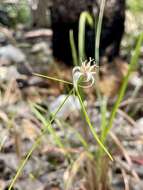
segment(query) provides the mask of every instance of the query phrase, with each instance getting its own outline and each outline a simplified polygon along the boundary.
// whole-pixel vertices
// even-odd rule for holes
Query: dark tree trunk
[[[97,20],[101,0],[53,0],[51,10],[51,18],[53,33],[53,53],[56,58],[65,62],[68,63],[72,62],[70,46],[69,41],[69,30],[73,28],[74,34],[76,41],[77,46],[78,32],[78,25],[80,13],[85,10],[90,12],[94,19]],[[125,0],[107,0],[106,3],[103,21],[102,31],[101,35],[100,52],[100,56],[106,55],[111,61],[114,57],[119,55],[120,44],[124,30],[125,10]],[[94,30],[87,26],[86,29],[86,53],[87,57],[94,57],[95,34]],[[97,13],[95,16],[95,9]]]

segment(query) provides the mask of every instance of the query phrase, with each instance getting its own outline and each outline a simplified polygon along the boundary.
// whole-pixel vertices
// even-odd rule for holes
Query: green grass
[[[127,6],[131,11],[136,12],[142,12],[143,10],[143,4],[142,0],[127,0]]]
[[[52,127],[52,122],[56,120],[56,115],[60,110],[71,94],[75,91],[80,103],[82,112],[82,116],[86,124],[84,127],[87,127],[91,133],[98,146],[98,148],[96,156],[91,153],[88,148],[91,145],[77,132],[76,134],[80,141],[82,146],[84,147],[88,154],[93,156],[93,157],[97,163],[97,167],[95,170],[99,171],[99,178],[102,177],[101,165],[103,156],[106,155],[112,160],[114,159],[110,153],[109,154],[107,141],[109,132],[113,125],[114,119],[115,121],[117,111],[123,98],[124,98],[128,83],[130,76],[132,72],[137,66],[139,56],[140,52],[140,48],[143,41],[143,34],[141,34],[138,39],[137,44],[129,65],[129,69],[127,74],[124,78],[116,101],[111,111],[109,119],[106,118],[108,107],[108,101],[107,97],[102,97],[100,94],[100,100],[99,100],[101,108],[101,126],[99,126],[102,134],[98,135],[93,124],[92,123],[87,111],[86,107],[84,103],[85,98],[83,98],[82,94],[82,90],[79,90],[79,85],[81,84],[77,80],[77,88],[71,90],[67,97],[59,107],[55,113],[52,113],[52,119],[50,120],[46,118],[38,111],[36,106],[32,104],[31,108],[33,112],[38,119],[42,123],[43,127],[41,134],[37,139],[18,168],[17,172],[10,185],[9,190],[11,190],[19,176],[20,176],[25,165],[35,149],[38,147],[44,134],[48,132],[53,138],[53,140],[57,146],[63,149],[65,148],[65,145]],[[74,65],[80,65],[80,60],[86,58],[85,51],[85,29],[87,22],[93,28],[93,21],[91,17],[88,12],[83,12],[80,17],[79,24],[79,31],[78,52],[76,49],[74,38],[73,31],[70,31],[70,41]],[[100,39],[104,9],[105,4],[105,0],[102,0],[101,6],[97,28],[96,44],[95,55],[97,61],[99,64],[99,51]],[[51,80],[69,85],[70,85],[74,88],[73,81],[71,82],[66,81],[52,77],[46,76],[39,74],[33,74],[39,77],[42,77],[46,79]],[[76,165],[76,173],[79,168],[77,165],[78,161],[74,164],[74,169]],[[98,83],[98,79],[96,82]],[[98,77],[99,80],[99,74]]]
[[[21,174],[27,162],[36,148],[40,145],[41,140],[44,134],[48,132],[52,135],[55,141],[59,147],[64,148],[64,146],[61,141],[59,137],[57,136],[55,131],[54,130],[51,126],[52,122],[55,120],[56,116],[56,115],[61,109],[63,105],[71,94],[73,90],[71,90],[71,92],[67,96],[63,102],[57,109],[57,110],[53,115],[50,121],[45,119],[40,113],[40,112],[37,111],[33,105],[32,108],[32,109],[37,118],[42,122],[43,126],[43,131],[32,146],[28,153],[27,154],[24,160],[22,160],[19,166],[15,176],[14,177],[8,189],[8,190],[12,190],[13,187],[16,181]]]
[[[86,24],[88,24],[92,29],[94,26],[94,22],[92,16],[86,11],[85,11],[81,13],[79,20],[79,27],[78,42],[78,47],[79,59],[79,63],[80,63],[82,59],[83,62],[86,58],[85,51],[85,32]]]
[[[85,11],[81,13],[79,20],[78,38],[78,51],[76,48],[74,37],[74,35],[73,30],[70,30],[69,34],[71,49],[73,61],[73,63],[75,66],[80,65],[82,64],[80,63],[86,59],[85,48],[85,30],[87,23],[92,29],[94,26],[94,22],[92,17],[89,12]]]

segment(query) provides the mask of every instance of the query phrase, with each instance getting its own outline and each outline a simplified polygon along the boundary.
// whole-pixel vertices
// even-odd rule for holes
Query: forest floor
[[[0,30],[1,35],[0,38],[2,42],[6,40],[8,45],[2,45],[0,48],[0,134],[0,190],[7,190],[10,183],[14,177],[21,162],[25,157],[41,132],[45,120],[41,119],[36,109],[47,119],[51,117],[50,112],[55,111],[66,96],[70,87],[58,82],[39,77],[31,73],[37,73],[51,76],[68,81],[72,81],[72,69],[56,61],[52,58],[51,41],[52,30],[48,29],[44,30],[40,29],[27,32],[20,28],[15,31],[1,27]],[[110,184],[113,190],[143,190],[143,95],[143,46],[142,48],[137,70],[132,74],[127,91],[118,111],[109,139],[110,148],[114,158],[114,162],[110,164],[109,171]],[[46,132],[42,137],[41,141],[28,160],[24,168],[14,186],[14,190],[64,190],[64,180],[70,177],[68,160],[63,149],[57,147],[52,134]],[[84,124],[80,114],[80,107],[78,101],[74,101],[71,95],[71,100],[66,103],[61,111],[57,114],[57,118],[51,125],[56,132],[57,136],[61,138],[65,145],[64,149],[70,152],[75,160],[84,150],[80,142],[75,133],[75,129],[86,138],[88,138],[91,150],[96,146],[91,136],[86,137],[82,127]],[[107,117],[116,99],[121,82],[127,71],[130,58],[129,52],[135,47],[136,37],[140,31],[134,24],[132,30],[137,32],[133,37],[129,37],[128,33],[132,32],[127,30],[126,36],[123,40],[121,53],[126,61],[118,59],[112,64],[105,64],[100,68],[102,75],[99,85],[102,93],[109,97]],[[98,100],[95,97],[95,88],[86,92],[87,96],[87,110],[92,122],[98,132],[101,121],[101,117]],[[84,185],[84,178],[74,180],[73,190],[89,190]],[[129,19],[129,26],[132,21],[131,15],[128,15]]]

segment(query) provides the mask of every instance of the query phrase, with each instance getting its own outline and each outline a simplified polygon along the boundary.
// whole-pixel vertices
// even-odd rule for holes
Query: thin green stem
[[[129,78],[132,72],[135,68],[136,64],[137,64],[140,53],[141,43],[142,45],[143,39],[143,32],[139,37],[137,43],[133,56],[132,56],[128,71],[127,75],[125,76],[121,87],[119,93],[117,100],[112,110],[109,121],[108,125],[106,129],[104,139],[106,139],[106,137],[108,134],[108,133],[112,127],[113,126],[113,122],[116,115],[118,109],[123,98],[128,84]]]
[[[70,40],[70,44],[72,55],[72,57],[74,65],[75,66],[79,65],[78,64],[78,57],[75,43],[74,37],[73,30],[70,30],[69,35]]]
[[[54,78],[56,77],[51,77],[40,74],[36,73],[33,73],[33,75],[44,78],[51,80],[52,80],[66,84],[73,85],[73,83],[60,79]]]
[[[101,0],[100,9],[98,20],[97,26],[96,23],[95,21],[95,31],[96,35],[95,40],[95,59],[97,63],[97,66],[99,66],[99,51],[100,41],[101,35],[102,23],[103,19],[104,11],[106,0]],[[97,68],[96,81],[97,85],[95,86],[98,99],[100,103],[101,106],[102,103],[102,98],[100,92],[99,85],[98,87],[99,81],[99,67]],[[102,109],[101,107],[100,109]],[[97,27],[97,30],[96,28]]]
[[[40,135],[32,146],[27,155],[20,165],[16,173],[16,174],[13,179],[8,189],[8,190],[12,190],[12,188],[14,185],[17,179],[20,175],[29,158],[30,158],[33,152],[37,147],[40,143],[43,136],[47,131],[51,125],[52,122],[54,121],[57,114],[61,109],[63,105],[71,94],[72,94],[73,90],[73,88],[67,97],[66,97],[62,103],[58,108],[54,114],[53,114],[52,118],[44,129],[41,135]],[[60,142],[56,142],[61,146],[61,142],[59,143]],[[63,148],[63,145],[62,146]]]
[[[81,13],[79,21],[79,27],[78,40],[78,44],[79,60],[79,64],[80,62],[80,61],[85,59],[86,58],[85,53],[85,31],[86,23],[90,25],[92,28],[93,26],[93,19],[89,12],[85,11]]]
[[[80,102],[84,116],[85,116],[85,119],[90,129],[91,133],[92,133],[94,138],[97,142],[99,145],[109,157],[112,161],[113,159],[110,153],[109,152],[100,140],[94,128],[91,123],[90,119],[89,118],[86,110],[84,104],[80,95],[80,93],[78,89],[79,88],[76,88],[76,92]]]
[[[97,31],[96,28],[96,22],[95,25],[96,36],[95,43],[95,58],[97,62],[98,65],[99,63],[99,50],[100,42],[101,32],[103,17],[104,11],[106,0],[101,0],[101,4],[100,8],[99,17],[97,25]]]
[[[108,98],[107,97],[103,97],[101,108],[101,119],[102,117],[101,122],[101,138],[100,138],[103,144],[104,140],[103,142],[104,136],[104,134],[106,130],[107,124],[106,114],[107,112],[107,106]]]

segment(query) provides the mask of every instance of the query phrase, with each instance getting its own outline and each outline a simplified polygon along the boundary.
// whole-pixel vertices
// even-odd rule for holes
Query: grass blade
[[[108,126],[107,126],[104,139],[106,139],[106,137],[108,133],[112,127],[113,125],[113,121],[116,115],[116,113],[119,107],[121,102],[124,97],[125,92],[128,84],[128,81],[132,71],[134,70],[138,61],[138,57],[139,59],[141,45],[143,41],[143,32],[139,37],[137,43],[133,56],[132,56],[128,71],[128,72],[124,79],[121,87],[119,93],[117,100],[112,110],[109,121]]]
[[[60,79],[53,77],[48,76],[36,73],[33,73],[33,75],[44,78],[51,80],[53,80],[57,82],[60,82],[66,84],[73,85],[73,83]]]
[[[85,119],[90,129],[91,133],[92,133],[94,138],[102,149],[103,149],[106,154],[107,152],[107,154],[112,161],[113,159],[110,153],[109,152],[100,140],[96,132],[91,123],[86,110],[83,102],[78,89],[77,87],[76,92],[78,97],[82,108],[83,114],[85,117]]]
[[[76,49],[76,45],[75,44],[73,30],[70,30],[69,35],[70,40],[70,44],[72,55],[74,66],[77,66],[78,64],[78,57]]]
[[[78,44],[79,60],[79,64],[80,62],[80,61],[85,59],[86,58],[85,53],[85,31],[86,23],[90,25],[92,28],[94,24],[93,19],[89,12],[85,11],[81,13],[79,21],[79,29],[78,40]]]
[[[57,110],[53,115],[47,126],[45,127],[41,135],[40,135],[32,146],[27,155],[20,165],[16,173],[16,174],[13,179],[8,189],[8,190],[12,190],[13,187],[17,179],[20,175],[29,158],[30,158],[33,152],[38,146],[40,143],[43,136],[47,131],[47,130],[51,129],[48,127],[52,125],[50,124],[55,120],[56,116],[57,113],[61,110],[62,106],[71,94],[72,94],[73,90],[74,89],[72,89],[69,94],[65,99],[61,105],[59,106]]]
[[[101,0],[101,4],[100,9],[98,22],[96,27],[96,22],[95,25],[96,36],[95,43],[95,59],[97,62],[98,65],[99,63],[99,52],[100,40],[101,32],[103,17],[104,11],[106,0]],[[96,28],[97,26],[97,30],[96,32]]]

